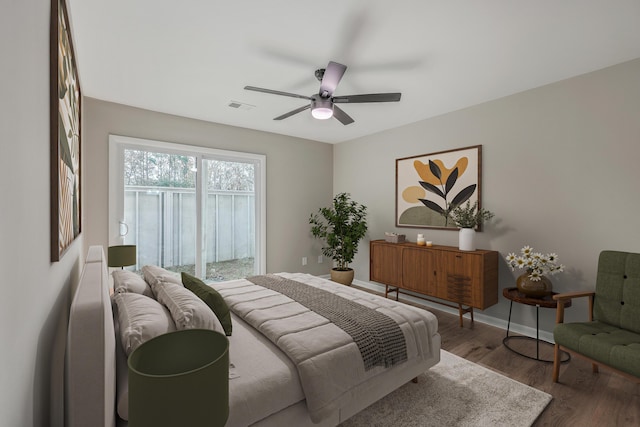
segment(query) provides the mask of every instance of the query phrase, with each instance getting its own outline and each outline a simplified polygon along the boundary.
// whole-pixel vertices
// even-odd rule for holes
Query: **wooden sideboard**
[[[419,297],[430,301],[447,305],[458,309],[461,328],[463,324],[463,315],[469,313],[473,323],[473,308],[484,309],[498,303],[498,252],[485,250],[462,251],[455,247],[445,246],[419,246],[415,243],[392,243],[381,240],[371,240],[370,245],[370,280],[384,284],[386,298],[389,293],[396,292],[396,301],[400,293]],[[452,305],[427,298],[432,297],[456,304]]]

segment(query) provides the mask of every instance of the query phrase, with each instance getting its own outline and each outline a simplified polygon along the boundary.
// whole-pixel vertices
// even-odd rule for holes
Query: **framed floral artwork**
[[[81,92],[65,0],[51,0],[50,70],[50,90],[51,198],[51,262],[59,261],[63,255],[79,234],[81,230],[80,169],[81,125]]]
[[[457,230],[450,215],[454,209],[468,201],[473,204],[477,201],[480,209],[481,173],[481,145],[477,145],[463,148],[403,158],[396,159],[396,227],[402,227],[448,229]]]

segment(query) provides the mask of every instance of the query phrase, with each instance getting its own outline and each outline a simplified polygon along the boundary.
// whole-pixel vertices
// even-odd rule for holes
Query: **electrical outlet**
[[[321,255],[319,255],[317,260],[318,264],[322,264],[323,262],[323,256]]]
[[[305,266],[307,265],[307,257],[302,257],[302,265]]]

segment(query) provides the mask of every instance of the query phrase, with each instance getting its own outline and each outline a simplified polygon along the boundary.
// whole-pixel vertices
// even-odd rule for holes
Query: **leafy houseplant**
[[[332,269],[332,281],[334,278],[334,271],[349,271],[351,279],[346,284],[350,284],[353,277],[353,270],[348,267],[358,250],[358,243],[365,235],[367,230],[366,213],[367,207],[350,199],[349,193],[340,193],[334,197],[332,206],[320,208],[317,213],[310,215],[309,222],[311,226],[311,232],[314,237],[324,239],[325,244],[322,248],[323,255],[334,260],[337,266]]]
[[[464,206],[458,206],[452,210],[450,215],[455,225],[460,228],[459,235],[459,249],[461,250],[470,251],[475,250],[475,228],[480,226],[486,221],[494,217],[493,213],[482,208],[478,208],[478,204],[477,200],[472,206],[469,200]]]

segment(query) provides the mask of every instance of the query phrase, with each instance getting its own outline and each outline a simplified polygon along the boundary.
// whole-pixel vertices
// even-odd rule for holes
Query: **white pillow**
[[[133,351],[141,344],[156,336],[176,330],[176,326],[171,315],[167,309],[157,301],[140,294],[134,293],[119,293],[114,296],[114,301],[118,309],[118,318],[120,330],[120,336],[123,349],[128,356]]]
[[[112,274],[114,281],[114,293],[135,293],[144,295],[156,299],[148,283],[138,274],[128,270],[114,270]]]
[[[160,267],[152,265],[146,265],[142,267],[144,279],[150,286],[154,293],[156,293],[155,287],[164,282],[173,283],[182,286],[181,276],[177,273],[172,272]]]
[[[173,283],[165,282],[156,286],[154,290],[158,301],[166,306],[169,310],[178,330],[187,329],[209,329],[225,334],[224,330],[218,319],[212,310],[197,296],[192,292],[181,285],[177,285]]]

